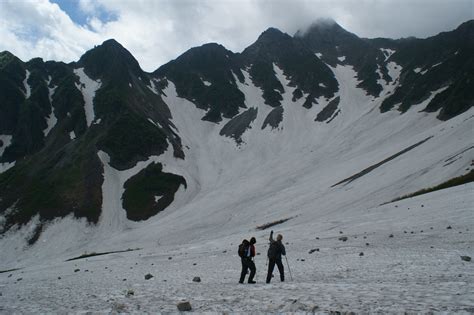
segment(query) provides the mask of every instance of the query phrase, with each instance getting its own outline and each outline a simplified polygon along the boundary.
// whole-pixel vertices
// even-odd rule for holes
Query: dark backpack
[[[278,242],[274,241],[272,243],[271,241],[268,251],[268,257],[272,259],[276,259],[279,254],[280,254],[281,250]]]
[[[248,251],[250,244],[247,240],[243,240],[243,242],[239,245],[238,252],[239,257],[243,258],[246,257],[246,254]]]

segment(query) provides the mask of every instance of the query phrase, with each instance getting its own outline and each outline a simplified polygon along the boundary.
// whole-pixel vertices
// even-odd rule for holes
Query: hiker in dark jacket
[[[245,277],[248,271],[249,268],[250,270],[250,274],[248,279],[248,283],[252,284],[256,283],[253,279],[255,276],[256,272],[256,268],[255,264],[253,260],[253,257],[255,257],[256,252],[254,244],[256,243],[256,238],[252,237],[249,242],[245,239],[242,244],[244,247],[244,251],[242,257],[241,255],[242,268],[241,275],[239,283],[243,283],[245,279]]]
[[[282,235],[278,233],[276,241],[273,238],[273,232],[272,230],[269,238],[270,246],[268,252],[268,257],[269,261],[268,270],[266,281],[266,283],[270,283],[275,265],[276,264],[278,268],[280,274],[280,278],[283,283],[284,279],[284,267],[282,263],[282,255],[286,255],[285,247],[282,243]]]

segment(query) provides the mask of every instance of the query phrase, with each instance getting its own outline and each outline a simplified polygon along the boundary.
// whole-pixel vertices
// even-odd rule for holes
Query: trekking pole
[[[290,278],[293,282],[293,280],[290,267],[288,261],[287,256],[286,258],[286,254],[285,257],[287,264],[290,276]]]

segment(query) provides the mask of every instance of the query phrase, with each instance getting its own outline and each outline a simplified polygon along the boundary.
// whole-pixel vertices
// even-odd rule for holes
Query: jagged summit
[[[84,54],[76,64],[80,67],[84,67],[86,72],[93,78],[98,78],[101,76],[110,76],[110,78],[116,78],[120,76],[126,75],[128,71],[138,76],[142,71],[138,62],[130,52],[114,39],[105,40],[101,45],[95,47]]]

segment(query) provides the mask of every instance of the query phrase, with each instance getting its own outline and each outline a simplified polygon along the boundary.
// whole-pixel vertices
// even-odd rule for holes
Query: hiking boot
[[[249,284],[255,284],[257,282],[253,281],[248,281]]]

